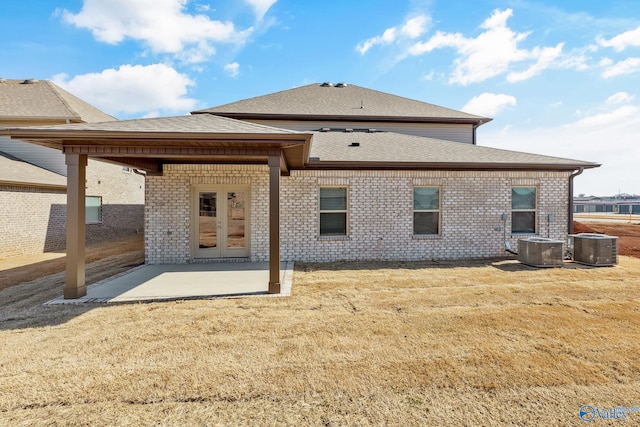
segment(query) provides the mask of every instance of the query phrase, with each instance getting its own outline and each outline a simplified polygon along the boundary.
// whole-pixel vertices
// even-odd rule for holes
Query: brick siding
[[[66,191],[46,189],[34,187],[0,186],[0,205],[1,209],[0,222],[0,258],[60,250],[65,249],[66,239]],[[136,174],[123,172],[120,166],[89,160],[86,175],[86,195],[91,196],[101,196],[103,220],[97,224],[86,224],[86,240],[89,244],[144,232],[144,192],[145,178]]]
[[[497,257],[505,255],[503,226],[507,227],[506,239],[516,248],[518,236],[512,236],[509,231],[511,222],[511,187],[524,185],[537,187],[537,235],[566,241],[568,208],[567,197],[569,172],[423,171],[300,171],[291,171],[291,176],[281,178],[281,259],[287,260],[324,262],[342,260],[392,260],[455,259]],[[264,261],[268,259],[268,167],[255,165],[165,165],[163,176],[147,177],[145,221],[147,263],[186,263],[192,260],[191,233],[191,189],[193,185],[249,184],[251,189],[251,261]],[[348,236],[333,238],[319,237],[319,186],[346,186],[348,190]],[[440,186],[441,214],[440,235],[425,237],[412,235],[413,186]],[[507,213],[508,217],[503,223],[502,213]],[[548,222],[549,214],[553,215],[553,222]]]

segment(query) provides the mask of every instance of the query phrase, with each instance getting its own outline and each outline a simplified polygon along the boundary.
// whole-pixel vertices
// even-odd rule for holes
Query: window
[[[320,187],[320,236],[347,236],[347,187]]]
[[[85,213],[86,217],[85,221],[87,224],[96,223],[102,223],[102,198],[98,196],[86,196],[86,202]]]
[[[517,234],[534,234],[536,231],[536,187],[512,187],[512,219],[511,232]]]
[[[414,187],[413,192],[413,235],[435,235],[439,234],[440,200],[439,194],[440,187]]]
[[[131,171],[132,171],[130,167],[123,166],[122,169],[122,171],[127,173],[131,173]]]

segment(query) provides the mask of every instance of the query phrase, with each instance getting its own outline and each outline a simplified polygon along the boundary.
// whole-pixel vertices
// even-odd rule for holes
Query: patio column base
[[[268,291],[269,294],[277,294],[281,293],[281,286],[280,282],[269,282]]]

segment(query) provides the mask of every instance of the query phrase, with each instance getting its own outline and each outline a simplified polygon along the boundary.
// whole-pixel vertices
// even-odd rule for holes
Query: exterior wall
[[[0,136],[0,151],[2,151],[27,162],[66,177],[67,173],[64,155],[59,150],[30,143]]]
[[[66,215],[66,192],[62,190],[53,190],[29,187],[0,186],[0,204],[2,211],[0,218],[0,258],[64,249],[65,245]]]
[[[397,171],[302,171],[291,171],[291,176],[281,178],[281,259],[286,260],[323,262],[342,260],[406,260],[479,258],[504,256],[504,236],[516,248],[519,235],[511,236],[511,186],[537,186],[537,235],[566,241],[568,212],[567,197],[569,172]],[[146,245],[147,263],[191,262],[190,186],[197,184],[249,184],[251,188],[251,261],[268,260],[268,170],[266,166],[203,165],[166,165],[163,176],[149,177],[147,181]],[[348,186],[348,237],[319,238],[319,186]],[[433,237],[416,237],[412,235],[412,187],[424,185],[441,187],[441,234]],[[509,215],[503,223],[502,213]],[[553,215],[553,222],[548,222],[549,214]]]
[[[251,228],[250,247],[252,260],[268,260],[268,167],[259,165],[170,165],[163,166],[163,176],[147,176],[145,218],[145,255],[147,264],[186,263],[192,261],[191,194],[192,186],[204,184],[217,185],[240,184],[250,185],[251,196],[250,211]]]
[[[566,241],[568,212],[567,197],[569,172],[407,171],[293,171],[291,177],[283,179],[282,194],[281,243],[283,259],[305,261],[368,260],[403,260],[479,258],[504,256],[505,223],[507,239],[517,248],[517,239],[525,236],[510,234],[511,214],[511,186],[537,186],[537,235]],[[348,187],[349,228],[347,238],[318,237],[318,187],[335,185]],[[413,186],[439,186],[441,205],[441,234],[433,237],[413,237],[412,232]],[[502,222],[501,213],[508,213],[508,221]],[[548,222],[548,214],[554,214],[553,222]]]
[[[383,122],[370,122],[354,121],[350,122],[336,121],[300,121],[268,120],[246,120],[252,122],[269,126],[297,131],[316,131],[324,127],[337,128],[341,128],[366,129],[373,128],[379,131],[392,132],[417,136],[427,137],[471,144],[473,143],[473,126],[469,124],[425,123],[405,123]]]
[[[144,232],[144,195],[145,177],[131,172],[125,172],[121,166],[89,159],[86,174],[86,196],[102,196],[102,222],[95,224],[87,224],[86,232],[87,242],[93,243],[123,237]]]
[[[0,186],[0,236],[0,258],[60,250],[66,247],[66,191],[17,186]],[[125,173],[120,166],[89,160],[86,176],[87,180],[86,195],[91,196],[101,196],[103,222],[86,225],[86,242],[89,244],[144,232],[144,177],[131,173]]]

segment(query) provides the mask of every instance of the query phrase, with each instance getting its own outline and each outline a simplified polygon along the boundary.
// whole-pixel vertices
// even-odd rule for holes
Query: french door
[[[245,186],[209,186],[207,187],[195,187],[193,197],[193,240],[192,244],[195,258],[249,257],[249,188]]]

